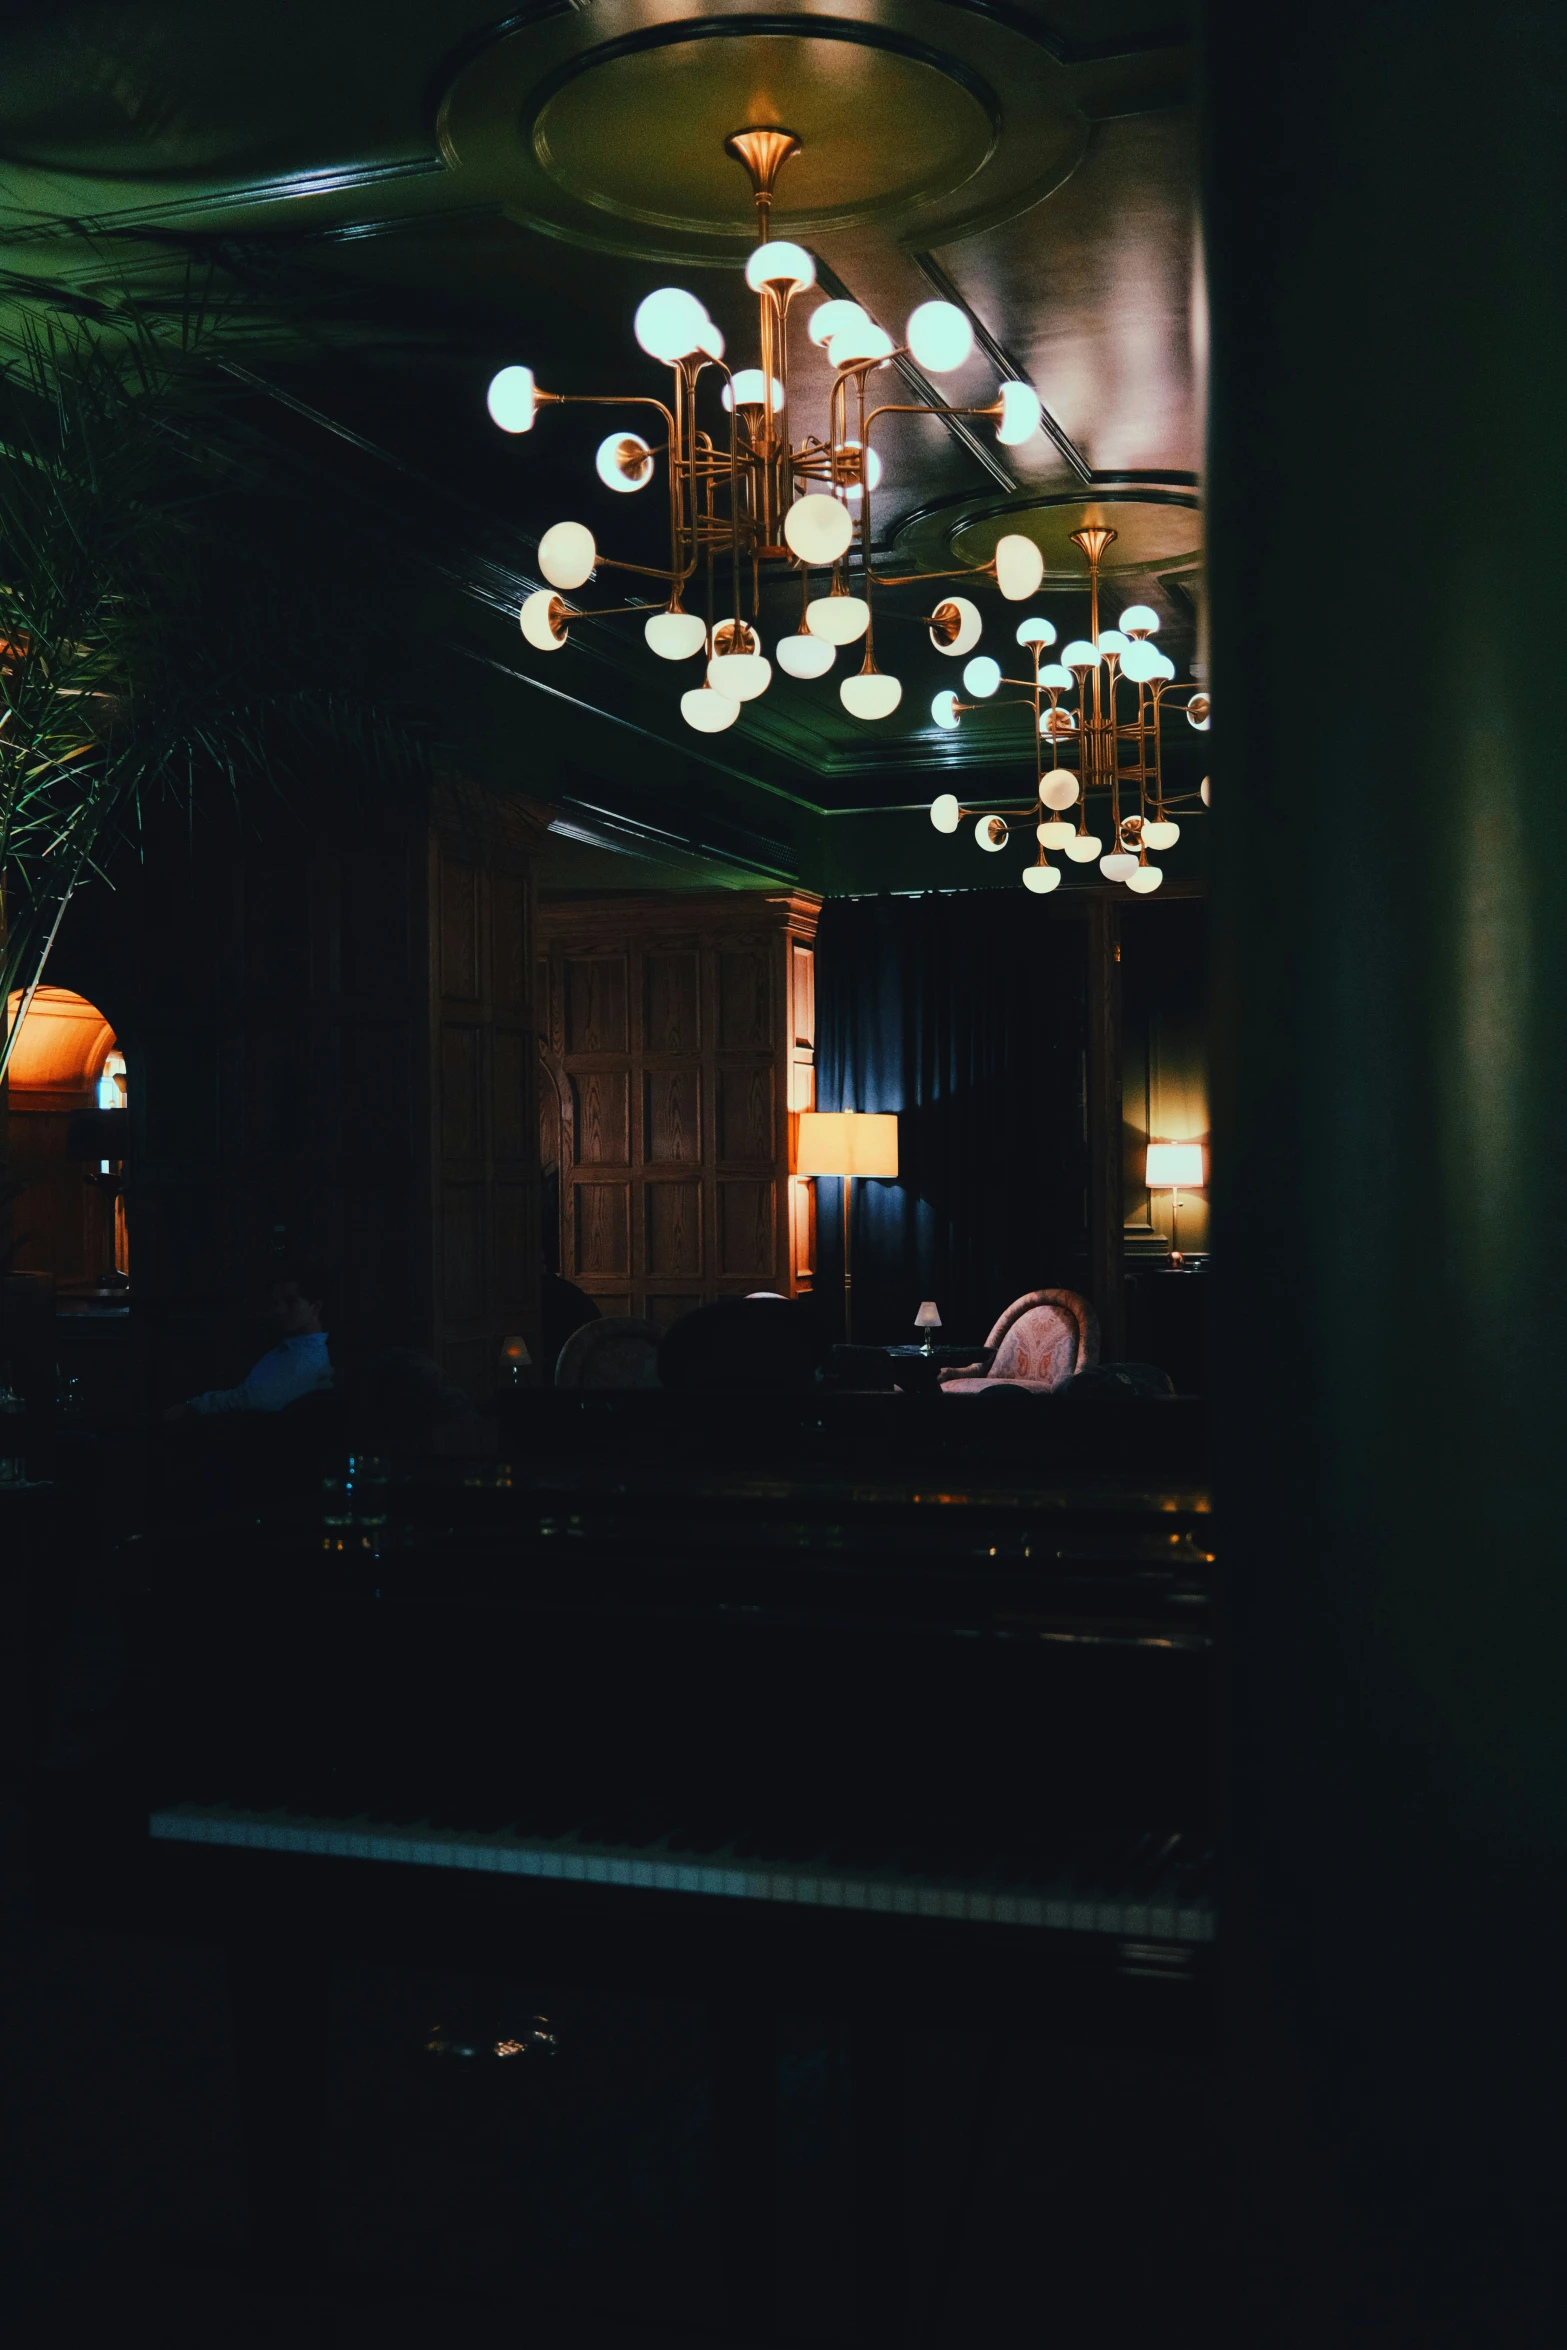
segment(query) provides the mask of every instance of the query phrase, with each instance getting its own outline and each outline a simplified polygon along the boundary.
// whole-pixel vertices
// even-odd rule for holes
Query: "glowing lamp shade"
[[[667,610],[650,615],[644,626],[645,639],[651,651],[659,658],[672,661],[691,658],[706,646],[706,625],[699,615]]]
[[[560,522],[547,529],[538,545],[539,568],[546,580],[557,589],[572,590],[585,584],[596,564],[596,545],[592,532],[585,526],[572,522]]]
[[[1074,827],[1058,816],[1036,826],[1036,837],[1044,847],[1059,850],[1066,850],[1072,840],[1076,837]]]
[[[510,434],[519,434],[531,430],[535,420],[537,400],[535,379],[531,368],[518,364],[505,367],[492,378],[487,391],[486,404],[492,421],[502,430]]]
[[[833,1176],[895,1179],[898,1173],[898,1122],[896,1114],[849,1112],[828,1113],[807,1111],[799,1114],[795,1171],[801,1177]]]
[[[1166,682],[1173,681],[1176,675],[1175,664],[1169,657],[1161,652],[1156,652],[1157,667],[1155,675]]]
[[[923,1329],[933,1329],[942,1327],[942,1320],[935,1301],[922,1301],[915,1318],[915,1327]]]
[[[920,366],[933,374],[947,373],[961,366],[973,350],[973,329],[968,317],[956,305],[938,300],[923,303],[914,310],[907,322],[905,339],[911,355]]]
[[[1144,635],[1156,632],[1160,626],[1160,617],[1155,609],[1144,604],[1135,604],[1122,612],[1119,618],[1119,628],[1128,635]]]
[[[548,651],[561,649],[567,641],[564,609],[554,592],[547,588],[536,591],[525,600],[520,611],[520,624],[525,640],[537,649]]]
[[[959,728],[960,722],[957,704],[958,698],[953,691],[945,691],[936,695],[931,702],[931,714],[935,723],[944,730],[951,731]]]
[[[697,731],[705,733],[716,733],[735,723],[739,715],[740,703],[705,686],[687,692],[681,696],[681,713],[687,724]]]
[[[1208,732],[1211,722],[1211,703],[1208,694],[1195,694],[1189,700],[1186,713],[1188,723],[1197,731]]]
[[[1131,640],[1118,630],[1112,629],[1101,630],[1097,641],[1102,658],[1114,655],[1119,658],[1128,650]]]
[[[956,617],[956,633],[949,638],[933,625],[930,631],[931,641],[937,651],[950,657],[960,657],[970,652],[982,634],[982,617],[972,601],[960,596],[948,597],[937,609],[936,620]]]
[[[1065,846],[1065,854],[1075,863],[1086,864],[1099,858],[1103,842],[1097,837],[1086,833],[1075,834]]]
[[[828,345],[828,357],[835,368],[868,361],[879,361],[890,356],[893,349],[892,338],[861,311],[859,318],[834,331]]]
[[[1142,837],[1146,847],[1160,852],[1171,849],[1180,838],[1180,825],[1173,820],[1151,819],[1144,824]]]
[[[709,687],[736,702],[743,702],[756,698],[766,691],[771,680],[771,663],[758,652],[717,653],[708,663],[707,678]]]
[[[662,288],[644,298],[635,312],[633,324],[635,337],[640,347],[652,357],[671,365],[705,347],[704,337],[712,325],[704,306],[696,297],[680,288]]]
[[[863,454],[861,469],[864,485],[874,492],[879,486],[883,471],[879,453],[872,448]],[[861,443],[851,440],[843,444],[844,451],[861,456]],[[860,494],[861,482],[855,481],[848,484],[846,494],[852,499]]]
[[[833,667],[836,649],[830,642],[804,631],[780,639],[775,648],[775,657],[780,668],[795,679],[808,680],[822,677]]]
[[[1053,624],[1039,616],[1030,616],[1020,623],[1016,631],[1016,641],[1021,645],[1051,646],[1056,642],[1057,632]]]
[[[955,795],[949,793],[938,796],[931,806],[931,821],[936,830],[944,834],[950,834],[956,831],[961,820],[961,806]]]
[[[640,436],[633,434],[611,434],[598,447],[595,462],[598,477],[608,488],[621,493],[632,493],[644,487],[653,479],[654,460],[648,445]]]
[[[788,508],[784,517],[784,537],[792,553],[803,562],[817,566],[836,562],[850,546],[855,525],[845,506],[835,497],[820,492],[807,494]]]
[[[981,656],[967,663],[963,673],[963,679],[965,690],[977,699],[988,699],[996,693],[1002,681],[1002,674],[998,664],[988,656]]]
[[[988,852],[995,853],[1003,849],[1008,837],[1008,827],[1003,819],[996,815],[982,815],[976,820],[975,837],[979,846]]]
[[[898,707],[902,692],[901,680],[877,671],[861,671],[845,677],[840,684],[840,699],[846,710],[860,720],[873,721],[887,717]]]
[[[812,635],[833,646],[847,645],[864,636],[869,622],[869,606],[864,599],[845,594],[812,600],[805,608],[806,626]]]
[[[1061,654],[1061,665],[1068,670],[1085,669],[1097,666],[1100,660],[1099,648],[1090,640],[1073,640],[1064,647]]]
[[[1131,681],[1141,683],[1149,682],[1158,675],[1161,657],[1157,649],[1144,639],[1128,641],[1126,652],[1121,657],[1120,664],[1123,675]]]
[[[753,292],[769,284],[783,285],[796,292],[814,284],[816,275],[815,263],[811,254],[798,244],[784,240],[757,245],[748,258],[745,271],[746,282]]]
[[[858,303],[848,299],[833,299],[819,305],[810,317],[807,329],[810,340],[823,348],[830,340],[860,322],[869,323],[866,313]]]
[[[1199,794],[1202,804],[1206,807],[1211,805],[1210,792],[1211,778],[1203,777],[1199,789]]]
[[[1048,772],[1041,779],[1039,796],[1044,805],[1053,809],[1063,809],[1073,806],[1079,797],[1078,775],[1068,770],[1061,769]]]
[[[767,380],[762,370],[752,368],[737,371],[730,382],[725,383],[721,396],[725,410],[731,412],[737,406],[766,407]],[[772,406],[775,413],[781,411],[785,402],[782,383],[774,376],[771,384]]]
[[[1039,588],[1043,575],[1043,553],[1034,541],[1019,534],[1006,534],[998,540],[995,553],[996,579],[1001,593],[1008,601],[1025,601]],[[1055,632],[1053,628],[1043,642],[1055,642]]]
[[[1205,1187],[1204,1157],[1202,1145],[1190,1142],[1152,1142],[1148,1145],[1145,1181],[1150,1189],[1195,1189]]]
[[[1042,686],[1056,690],[1070,690],[1074,683],[1071,673],[1059,662],[1043,665],[1039,672],[1039,681]]]
[[[709,319],[696,347],[714,360],[722,360],[726,346],[724,335],[720,327]]]
[[[1125,881],[1138,867],[1137,854],[1118,848],[1100,858],[1100,869],[1105,878],[1114,881]]]
[[[1059,886],[1061,878],[1060,869],[1043,862],[1023,869],[1022,879],[1025,888],[1036,894],[1048,894]]]
[[[1041,405],[1038,395],[1030,386],[1016,381],[1008,381],[1001,384],[999,399],[1001,414],[996,428],[998,441],[1007,446],[1018,445],[1028,440],[1040,427]]]
[[[1155,865],[1141,864],[1126,879],[1126,886],[1137,895],[1150,894],[1161,886],[1163,876],[1161,868]]]

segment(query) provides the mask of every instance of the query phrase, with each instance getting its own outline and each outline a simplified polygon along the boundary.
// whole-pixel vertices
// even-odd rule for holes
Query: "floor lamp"
[[[1145,1180],[1150,1191],[1167,1187],[1172,1193],[1172,1233],[1170,1263],[1177,1265],[1183,1263],[1178,1240],[1178,1221],[1181,1189],[1193,1190],[1205,1187],[1205,1176],[1202,1145],[1188,1142],[1151,1142],[1147,1148]]]
[[[803,1112],[799,1115],[795,1174],[801,1177],[836,1176],[842,1179],[843,1275],[846,1343],[852,1343],[851,1232],[852,1185],[855,1177],[897,1178],[898,1170],[897,1114],[846,1112],[831,1113]]]

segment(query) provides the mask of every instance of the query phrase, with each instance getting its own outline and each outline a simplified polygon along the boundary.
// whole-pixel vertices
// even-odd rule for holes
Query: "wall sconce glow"
[[[907,321],[905,340],[911,354],[919,365],[933,375],[951,372],[962,365],[972,353],[974,339],[972,325],[964,312],[951,303],[937,300],[918,305]]]
[[[988,699],[994,695],[1002,682],[1002,674],[998,664],[988,656],[981,656],[967,663],[963,673],[964,689],[977,699]]]
[[[592,531],[575,522],[560,522],[547,529],[539,543],[538,553],[539,567],[545,579],[556,588],[570,591],[582,586],[594,571],[596,560],[596,546]]]
[[[491,419],[501,430],[510,434],[520,434],[532,430],[537,408],[535,379],[532,369],[524,365],[514,364],[503,368],[491,379],[485,402]]]
[[[612,434],[599,445],[595,461],[596,472],[607,487],[620,493],[632,493],[646,486],[654,475],[654,461],[649,445],[640,436],[633,434]]]

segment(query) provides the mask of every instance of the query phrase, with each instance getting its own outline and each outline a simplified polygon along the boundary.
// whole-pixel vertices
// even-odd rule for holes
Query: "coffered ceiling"
[[[811,246],[828,289],[848,291],[891,328],[934,291],[967,306],[980,333],[975,358],[941,387],[949,399],[988,399],[999,372],[1026,377],[1042,396],[1050,429],[1019,450],[923,416],[894,419],[875,508],[877,544],[918,566],[985,561],[1002,528],[1036,535],[1047,555],[1042,606],[1065,632],[1081,626],[1070,530],[1088,516],[1116,527],[1112,592],[1157,604],[1182,671],[1197,654],[1200,423],[1193,354],[1194,186],[1186,0],[539,0],[500,18],[467,0],[278,0],[250,12],[204,0],[56,6],[0,33],[0,300],[91,303],[174,293],[193,255],[218,263],[232,312],[231,353],[320,446],[384,468],[387,494],[446,502],[464,550],[453,625],[494,697],[497,738],[515,725],[520,782],[579,808],[578,854],[619,821],[630,886],[665,855],[723,858],[704,830],[780,839],[779,810],[884,811],[888,844],[955,767],[968,797],[1008,797],[1032,767],[1025,713],[996,707],[943,736],[927,718],[931,694],[954,679],[917,622],[921,592],[902,594],[909,625],[877,633],[880,661],[905,679],[902,709],[870,727],[843,712],[834,681],[775,683],[721,739],[693,738],[677,714],[685,673],[650,658],[634,620],[578,626],[564,654],[533,654],[514,625],[541,529],[566,515],[589,523],[607,552],[643,553],[658,519],[594,478],[597,411],[545,411],[531,435],[508,440],[487,423],[483,392],[499,363],[525,359],[554,390],[659,392],[662,374],[632,340],[635,303],[658,283],[688,283],[723,327],[736,363],[753,359],[754,305],[740,274],[752,230],[749,188],[721,141],[744,123],[783,123],[803,142],[780,182],[774,229]],[[816,423],[828,376],[802,333],[791,360],[794,423]],[[948,886],[995,879],[989,860],[922,827]],[[655,824],[636,776],[676,777],[679,823]],[[1008,647],[1016,613],[987,590],[987,649]],[[528,769],[547,742],[555,787]],[[773,628],[795,625],[787,588]]]

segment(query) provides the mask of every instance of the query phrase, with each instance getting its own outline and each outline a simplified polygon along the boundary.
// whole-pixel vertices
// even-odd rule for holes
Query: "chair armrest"
[[[981,1376],[988,1375],[997,1349],[990,1347],[977,1349],[974,1359],[965,1363],[944,1366],[939,1375],[940,1382],[944,1382],[950,1378]]]

